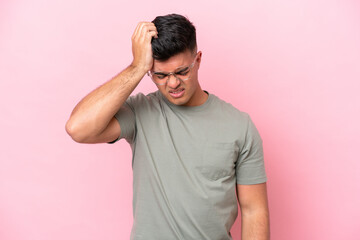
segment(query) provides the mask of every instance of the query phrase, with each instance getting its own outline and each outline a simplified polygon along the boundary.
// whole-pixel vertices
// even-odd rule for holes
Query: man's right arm
[[[72,137],[74,141],[82,143],[94,143],[109,142],[116,139],[120,134],[121,128],[114,116],[139,83],[148,70],[150,70],[153,64],[151,45],[151,41],[152,37],[157,37],[157,33],[154,23],[140,22],[137,26],[132,37],[132,42],[133,62],[128,67],[111,79],[91,92],[86,96],[75,106],[65,127],[68,134]]]

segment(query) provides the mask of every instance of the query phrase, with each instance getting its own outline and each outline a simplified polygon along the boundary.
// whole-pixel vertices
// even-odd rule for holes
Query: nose
[[[167,85],[171,88],[176,89],[179,85],[181,82],[180,80],[176,78],[174,74],[170,74],[168,77]]]

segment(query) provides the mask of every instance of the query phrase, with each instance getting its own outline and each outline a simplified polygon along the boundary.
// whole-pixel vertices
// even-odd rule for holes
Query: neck
[[[194,92],[193,98],[191,102],[188,106],[199,106],[203,104],[207,101],[208,97],[208,94],[203,91],[200,86],[199,87],[195,93]]]

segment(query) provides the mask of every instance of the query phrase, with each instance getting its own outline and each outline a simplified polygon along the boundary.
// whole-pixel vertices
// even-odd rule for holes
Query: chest
[[[137,158],[142,159],[138,161],[150,168],[159,171],[171,172],[174,176],[181,174],[190,174],[197,175],[205,180],[214,181],[234,175],[235,164],[237,160],[239,151],[239,135],[233,130],[237,127],[230,121],[225,121],[218,117],[197,115],[198,116],[178,115],[159,115],[150,120],[141,122],[138,131],[136,151]]]

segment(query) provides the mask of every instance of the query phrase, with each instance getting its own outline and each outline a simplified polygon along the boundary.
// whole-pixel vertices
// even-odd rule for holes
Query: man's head
[[[176,14],[168,14],[170,15],[160,16],[156,17],[152,22],[155,24],[158,34],[158,38],[153,38],[151,42],[152,46],[153,56],[154,60],[165,61],[176,54],[184,52],[189,49],[192,54],[196,50],[197,46],[196,39],[196,30],[194,26],[188,19],[183,16]]]
[[[207,98],[207,94],[203,92],[198,81],[198,71],[200,64],[202,55],[201,51],[197,52],[196,31],[192,23],[186,17],[176,14],[171,14],[163,16],[157,16],[152,22],[155,24],[158,38],[153,38],[151,42],[154,61],[153,67],[151,71],[153,79],[163,79],[163,83],[159,84],[155,81],[160,92],[171,102],[176,105],[193,106],[200,105],[205,102]],[[180,79],[185,79],[184,81]]]

